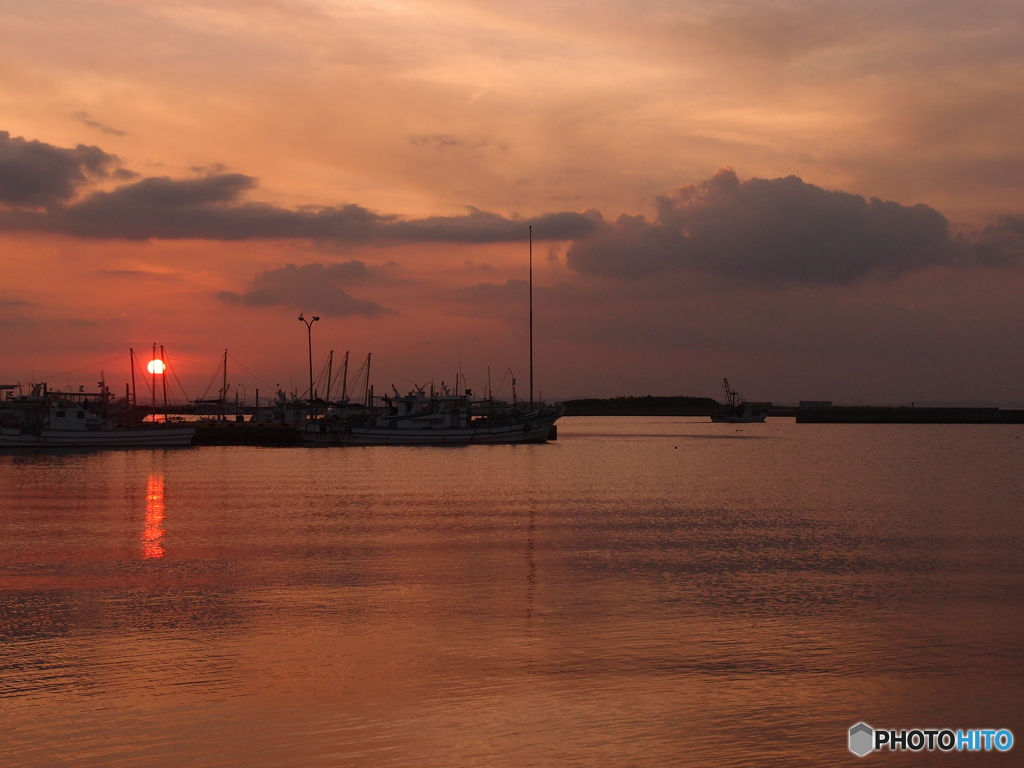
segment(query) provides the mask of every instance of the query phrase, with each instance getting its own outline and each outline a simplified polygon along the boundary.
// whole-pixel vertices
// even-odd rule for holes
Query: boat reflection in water
[[[164,478],[163,473],[154,473],[149,475],[147,482],[145,516],[145,526],[141,540],[142,557],[146,559],[156,559],[161,558],[166,554],[162,544],[165,533],[163,526],[165,515],[165,501]]]

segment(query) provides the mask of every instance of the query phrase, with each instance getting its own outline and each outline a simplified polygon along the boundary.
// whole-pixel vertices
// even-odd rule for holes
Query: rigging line
[[[269,389],[273,390],[273,387],[261,379],[257,376],[251,371],[247,368],[236,358],[230,353],[228,353],[228,357],[229,357],[258,382]]]
[[[354,374],[350,374],[350,381],[354,383],[359,379],[363,372],[366,366],[365,359],[363,363],[360,367]]]
[[[314,388],[318,390],[321,389],[320,385],[325,382],[328,366],[328,362],[326,359],[317,377],[314,381]]]
[[[168,357],[165,353],[165,362],[167,367],[171,372],[174,379],[177,384],[179,389],[184,397],[186,402],[190,402],[190,399],[187,394],[177,375],[175,370]]]
[[[510,367],[509,367],[504,374],[502,379],[497,388],[494,392],[495,395],[500,395],[501,389],[504,383],[508,376],[512,371]]]
[[[75,369],[59,373],[55,373],[40,377],[40,380],[54,378],[77,372],[123,359],[126,355],[123,354],[116,357],[96,363],[91,363]]]
[[[375,365],[385,368],[387,373],[389,372],[398,379],[402,380],[407,383],[415,387],[416,386],[416,382],[399,371],[383,362],[375,361]]]
[[[146,369],[142,367],[142,362],[138,355],[136,355],[135,364],[140,374],[140,380],[142,381],[145,388],[143,395],[146,396],[144,392],[148,391],[150,397],[155,397],[155,391],[151,374]]]
[[[221,372],[223,364],[223,357],[219,357],[219,363],[213,374],[210,381],[200,397],[196,400],[205,400],[210,389],[212,387],[218,376]]]

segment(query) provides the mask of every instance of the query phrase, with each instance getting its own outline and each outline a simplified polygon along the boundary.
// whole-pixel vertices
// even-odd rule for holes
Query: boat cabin
[[[58,400],[50,406],[49,429],[65,431],[69,430],[80,431],[101,429],[103,422],[101,418],[87,411],[83,408],[69,401]]]

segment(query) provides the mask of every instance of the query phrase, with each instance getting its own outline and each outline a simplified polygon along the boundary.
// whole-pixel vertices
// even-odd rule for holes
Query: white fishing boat
[[[149,423],[129,427],[117,424],[92,412],[87,406],[85,399],[74,394],[48,391],[45,384],[35,384],[29,394],[13,394],[17,386],[3,385],[4,396],[0,401],[0,447],[82,448],[97,447],[150,447],[190,445],[195,431],[194,427],[176,423]],[[109,393],[105,389],[92,400],[92,405],[104,403]]]
[[[548,406],[525,407],[491,399],[473,400],[471,390],[464,394],[428,393],[419,387],[404,396],[384,397],[385,407],[368,411],[360,406],[332,406],[323,418],[312,419],[299,426],[300,439],[306,444],[320,445],[444,445],[531,443],[544,442],[555,437],[555,423],[562,414],[561,409]]]

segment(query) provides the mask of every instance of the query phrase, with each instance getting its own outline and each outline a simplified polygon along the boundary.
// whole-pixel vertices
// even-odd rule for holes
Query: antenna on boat
[[[529,233],[529,351],[530,405],[531,411],[533,407],[534,378],[533,377],[533,275],[532,262],[532,225],[528,227]]]

